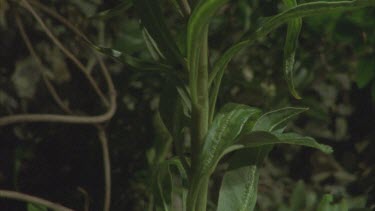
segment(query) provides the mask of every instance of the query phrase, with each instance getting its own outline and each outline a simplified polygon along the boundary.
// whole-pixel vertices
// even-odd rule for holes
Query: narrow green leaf
[[[233,144],[237,137],[241,132],[243,127],[247,121],[251,118],[258,118],[260,114],[260,109],[250,107],[245,105],[235,104],[230,103],[224,106],[221,110],[217,115],[208,131],[207,135],[204,142],[203,148],[199,157],[200,162],[200,166],[198,167],[198,171],[200,175],[210,175],[215,168],[222,154],[225,149]]]
[[[189,3],[188,4],[187,0],[170,0],[177,10],[178,10],[182,17],[188,17],[190,15],[191,11],[191,9]]]
[[[208,24],[212,17],[220,7],[224,5],[228,0],[208,0],[210,1],[205,1],[198,5],[193,11],[188,23],[187,38],[187,55],[188,67],[190,74],[190,79],[191,83],[190,88],[192,93],[191,94],[194,102],[197,95],[196,84],[198,80],[199,59],[201,58],[202,42],[205,37],[205,30],[207,30]]]
[[[172,137],[162,119],[159,112],[157,112],[154,116],[153,120],[154,132],[154,142],[153,147],[149,150],[147,154],[149,163],[151,165],[156,165],[160,163],[165,159],[167,155],[170,150],[172,142]]]
[[[285,107],[287,108],[278,109],[264,114],[256,121],[256,122],[252,129],[252,131],[267,131],[274,132],[277,130],[283,129],[291,118],[309,109],[305,108]]]
[[[172,167],[175,167],[178,171],[181,180],[184,187],[187,183],[188,179],[186,170],[183,166],[181,162],[178,158],[172,158],[172,159],[164,161],[156,166],[154,170],[153,181],[152,185],[155,198],[155,202],[156,210],[162,210],[164,211],[173,210],[173,206],[172,195],[175,189],[173,181]],[[183,198],[183,196],[180,197]]]
[[[302,18],[296,18],[294,19],[289,21],[288,23],[287,34],[284,49],[284,75],[288,85],[289,89],[293,96],[297,99],[301,99],[301,98],[295,89],[294,79],[293,76],[295,55],[299,36],[302,25]],[[284,4],[288,7],[286,8],[291,8],[297,6],[297,4],[296,0],[283,0]]]
[[[45,206],[33,204],[32,203],[28,203],[27,206],[27,211],[48,211],[48,210]]]
[[[161,52],[157,45],[153,39],[149,34],[147,30],[148,29],[143,29],[142,32],[144,40],[149,52],[153,58],[154,60],[158,61],[162,59],[164,60],[165,59],[163,54]]]
[[[310,137],[304,137],[294,133],[278,134],[280,133],[273,133],[262,131],[256,131],[248,134],[242,135],[236,143],[235,145],[241,146],[245,148],[250,147],[256,147],[269,145],[280,144],[288,144],[305,146],[318,149],[325,153],[331,153],[333,152],[332,148],[326,145],[320,144],[314,139]]]
[[[107,19],[123,14],[124,12],[132,7],[132,0],[123,0],[120,4],[115,7],[111,9],[100,12],[88,18],[91,19]]]
[[[246,33],[243,39],[239,42],[228,49],[224,53],[216,62],[212,71],[209,77],[209,85],[212,90],[211,99],[215,99],[219,91],[221,80],[223,76],[225,70],[228,64],[235,54],[241,50],[253,44],[255,40],[265,36],[277,28],[289,21],[299,18],[316,15],[321,15],[338,11],[352,10],[366,7],[375,6],[375,0],[355,0],[351,1],[334,1],[336,2],[324,1],[314,2],[301,4],[295,7],[289,9],[279,14],[267,19],[257,30],[250,32]],[[215,102],[210,103],[212,110]]]
[[[187,162],[184,158],[184,137],[183,128],[187,126],[189,122],[187,117],[184,113],[184,109],[182,100],[178,92],[174,83],[170,81],[166,81],[165,86],[162,91],[160,98],[159,110],[162,119],[165,125],[169,131],[173,138],[174,146],[177,154],[180,158],[186,169],[188,166]]]
[[[257,166],[248,166],[246,167],[238,168],[234,170],[228,171],[225,173],[220,190],[219,194],[218,207],[217,211],[253,211],[256,203],[258,181],[259,175]]]
[[[93,48],[102,53],[113,58],[114,59],[126,65],[127,65],[135,70],[142,72],[158,73],[162,73],[171,74],[173,68],[170,66],[162,63],[146,61],[133,57],[127,53],[121,52],[111,48],[105,48],[97,46],[92,46]]]
[[[143,24],[151,36],[158,46],[158,47],[167,60],[169,62],[173,65],[180,65],[185,66],[185,61],[180,52],[165,22],[159,0],[133,0],[133,3],[141,19],[142,24]]]

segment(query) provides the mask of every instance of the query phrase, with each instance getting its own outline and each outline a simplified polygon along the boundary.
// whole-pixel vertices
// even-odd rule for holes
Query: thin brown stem
[[[47,35],[54,43],[68,58],[72,60],[75,65],[80,69],[87,79],[95,91],[101,99],[103,103],[107,106],[109,106],[109,103],[105,96],[94,79],[89,73],[81,62],[75,57],[73,53],[72,53],[66,48],[64,46],[53,34],[49,29],[44,22],[29,3],[27,0],[22,0],[23,5],[34,17],[41,26]]]
[[[0,118],[0,127],[2,126],[20,122],[55,122],[77,124],[90,124],[95,125],[98,129],[98,136],[101,143],[103,154],[103,159],[105,186],[104,211],[109,211],[111,198],[111,181],[110,160],[107,137],[104,128],[99,124],[109,121],[116,111],[116,90],[108,69],[99,54],[95,53],[95,55],[100,64],[100,68],[108,87],[109,101],[104,101],[109,107],[105,114],[94,116],[83,116],[43,114],[37,114],[15,115]],[[106,100],[106,99],[97,85],[97,84],[92,78],[90,74],[79,60],[61,44],[61,42],[54,36],[35,11],[27,0],[22,0],[26,9],[30,11],[40,24],[46,33],[55,44],[82,70],[93,86],[101,98]],[[77,35],[81,37],[87,43],[91,43],[90,40],[66,19],[47,7],[35,1],[31,1],[31,3],[58,20],[73,31]],[[40,65],[43,66],[24,30],[19,18],[18,19],[21,33],[23,33],[24,40],[30,51],[34,56]],[[57,100],[60,99],[56,92],[50,91]],[[71,113],[71,110],[65,109],[65,113]],[[49,83],[46,83],[48,89],[52,88],[47,84],[53,85]],[[85,203],[85,209],[87,209],[87,200]]]
[[[108,145],[108,141],[106,133],[104,128],[99,126],[97,126],[98,130],[98,136],[101,143],[103,156],[104,175],[105,181],[105,188],[104,207],[103,211],[109,211],[110,209],[111,195],[111,172],[110,159]]]
[[[33,0],[29,0],[29,2],[39,9],[51,16],[59,21],[71,30],[77,35],[82,38],[87,42],[91,42],[82,32],[69,21],[65,18],[53,10],[53,9],[46,6],[37,1]]]
[[[82,116],[66,115],[44,114],[22,114],[5,116],[0,118],[0,127],[8,125],[17,123],[38,122],[54,122],[59,123],[82,124],[98,124],[106,122],[110,120],[114,114],[116,109],[115,103],[113,103],[107,111],[106,113],[100,115],[94,116]],[[115,102],[115,98],[113,96],[111,102]]]
[[[87,191],[81,187],[78,187],[77,190],[81,193],[82,193],[84,200],[84,211],[89,211],[90,205],[90,199],[89,195]]]
[[[58,94],[52,83],[50,81],[46,75],[42,70],[43,66],[41,59],[40,59],[32,45],[30,40],[26,33],[21,19],[20,18],[18,13],[17,12],[15,16],[16,22],[16,23],[20,31],[21,36],[23,39],[30,53],[35,60],[38,64],[41,69],[39,69],[42,76],[43,81],[46,86],[48,91],[58,106],[65,112],[71,114],[72,112],[68,106],[66,105]]]
[[[50,209],[57,211],[73,211],[72,209],[68,208],[65,207],[56,203],[37,197],[26,194],[21,193],[13,191],[4,190],[0,190],[0,198],[7,198],[30,203],[39,204],[44,206]]]

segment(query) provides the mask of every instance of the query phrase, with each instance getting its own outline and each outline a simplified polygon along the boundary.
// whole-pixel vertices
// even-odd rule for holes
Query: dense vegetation
[[[172,126],[162,122],[179,112],[185,118],[190,116],[189,108],[174,110],[178,93],[173,91],[181,80],[185,86],[188,76],[182,71],[195,63],[184,66],[187,55],[178,58],[170,45],[160,45],[161,38],[155,37],[155,32],[164,28],[153,21],[147,22],[147,2],[152,5],[160,2],[161,14],[179,52],[189,52],[186,42],[189,11],[175,1],[110,1],[90,0],[50,1],[24,0],[20,1],[0,0],[0,189],[12,190],[44,198],[76,210],[101,210],[108,205],[108,171],[104,171],[106,159],[106,142],[108,141],[111,166],[111,210],[144,210],[152,204],[158,207],[164,199],[150,195],[154,178],[166,176],[157,174],[166,166],[154,167],[166,160],[173,162],[174,155],[191,156],[189,137],[195,136],[185,129],[183,150],[171,147],[171,139],[166,132]],[[286,130],[313,137],[321,143],[334,148],[333,154],[325,154],[315,149],[286,145],[276,145],[260,167],[256,210],[315,210],[326,201],[355,210],[370,210],[375,208],[375,143],[375,7],[349,11],[340,11],[304,18],[295,55],[294,75],[287,84],[283,70],[285,53],[284,49],[287,27],[281,27],[254,42],[252,46],[238,52],[225,70],[215,108],[217,112],[229,102],[255,107],[268,111],[291,106],[309,109],[288,123]],[[267,18],[291,7],[282,2],[253,0],[236,0],[221,6],[212,18],[208,31],[209,67],[213,66],[225,50],[242,38],[245,32],[252,32],[271,19]],[[216,210],[222,180],[231,158],[227,156],[219,164],[209,182],[208,210]],[[42,206],[0,198],[0,210],[45,210]],[[56,116],[48,116],[48,120],[6,119],[16,114],[44,114],[71,115],[73,119],[63,119],[68,124],[52,122]],[[175,179],[177,193],[184,192],[186,185],[183,179]],[[166,167],[174,177],[179,176],[179,170]],[[163,181],[163,190],[169,188],[170,183]],[[297,101],[290,90],[303,98]],[[71,124],[74,120],[86,124]],[[209,113],[210,122],[215,117]],[[202,39],[200,33],[194,39]],[[170,68],[178,71],[171,74]],[[297,1],[301,4],[308,1]]]

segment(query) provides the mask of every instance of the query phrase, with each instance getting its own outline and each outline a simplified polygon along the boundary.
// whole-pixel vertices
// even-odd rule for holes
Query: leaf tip
[[[332,147],[328,146],[324,146],[322,149],[323,152],[327,154],[332,154],[334,151]]]
[[[290,90],[291,93],[294,98],[298,100],[301,100],[302,98],[295,89],[294,87],[291,87]]]

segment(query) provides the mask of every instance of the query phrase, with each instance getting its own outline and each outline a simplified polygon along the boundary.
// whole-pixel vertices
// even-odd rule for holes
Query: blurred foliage
[[[257,206],[260,211],[275,210],[314,210],[325,192],[332,194],[334,203],[345,201],[350,210],[375,209],[375,49],[375,8],[351,12],[340,13],[304,19],[295,66],[296,87],[303,99],[298,102],[290,97],[282,73],[282,48],[284,41],[285,28],[280,29],[237,55],[226,73],[218,103],[231,101],[269,109],[292,105],[311,108],[308,112],[288,127],[294,130],[316,138],[335,149],[334,155],[326,155],[312,150],[295,147],[276,147],[261,172]],[[98,210],[102,205],[103,184],[99,143],[90,128],[82,126],[70,126],[54,124],[21,124],[0,129],[0,188],[13,188],[63,203],[75,209],[83,209],[83,197],[76,187],[81,187],[89,193],[91,210]],[[0,116],[19,113],[62,113],[53,102],[41,80],[40,68],[30,56],[21,37],[13,16],[17,11],[24,22],[25,28],[45,67],[42,71],[46,71],[65,101],[76,111],[90,114],[97,113],[101,108],[95,101],[96,97],[82,76],[71,63],[46,37],[36,22],[26,10],[16,8],[5,0],[0,0]],[[154,114],[157,109],[163,81],[158,75],[143,75],[136,70],[108,59],[109,67],[119,94],[117,114],[109,126],[113,187],[113,210],[144,210],[146,194],[147,166],[146,152],[150,149],[157,134],[152,123]],[[87,18],[121,4],[120,0],[86,0],[52,1],[40,0],[46,5],[53,8],[81,29],[89,38],[102,46],[115,48],[138,58],[151,58],[143,38],[145,34],[131,8],[114,17],[98,18]],[[236,0],[221,9],[211,25],[209,43],[213,50],[211,57],[216,59],[220,52],[242,36],[243,31],[255,27],[265,17],[275,14],[282,6],[270,0]],[[49,16],[42,15],[50,28],[84,63],[98,80],[98,66],[90,50],[72,33]],[[165,2],[165,16],[174,36],[183,43],[181,18],[169,0]],[[27,206],[20,203],[0,200],[0,208],[11,210],[25,210]],[[28,205],[27,210],[37,210],[33,205]],[[212,201],[218,196],[213,194]],[[328,196],[328,205],[332,201]]]

